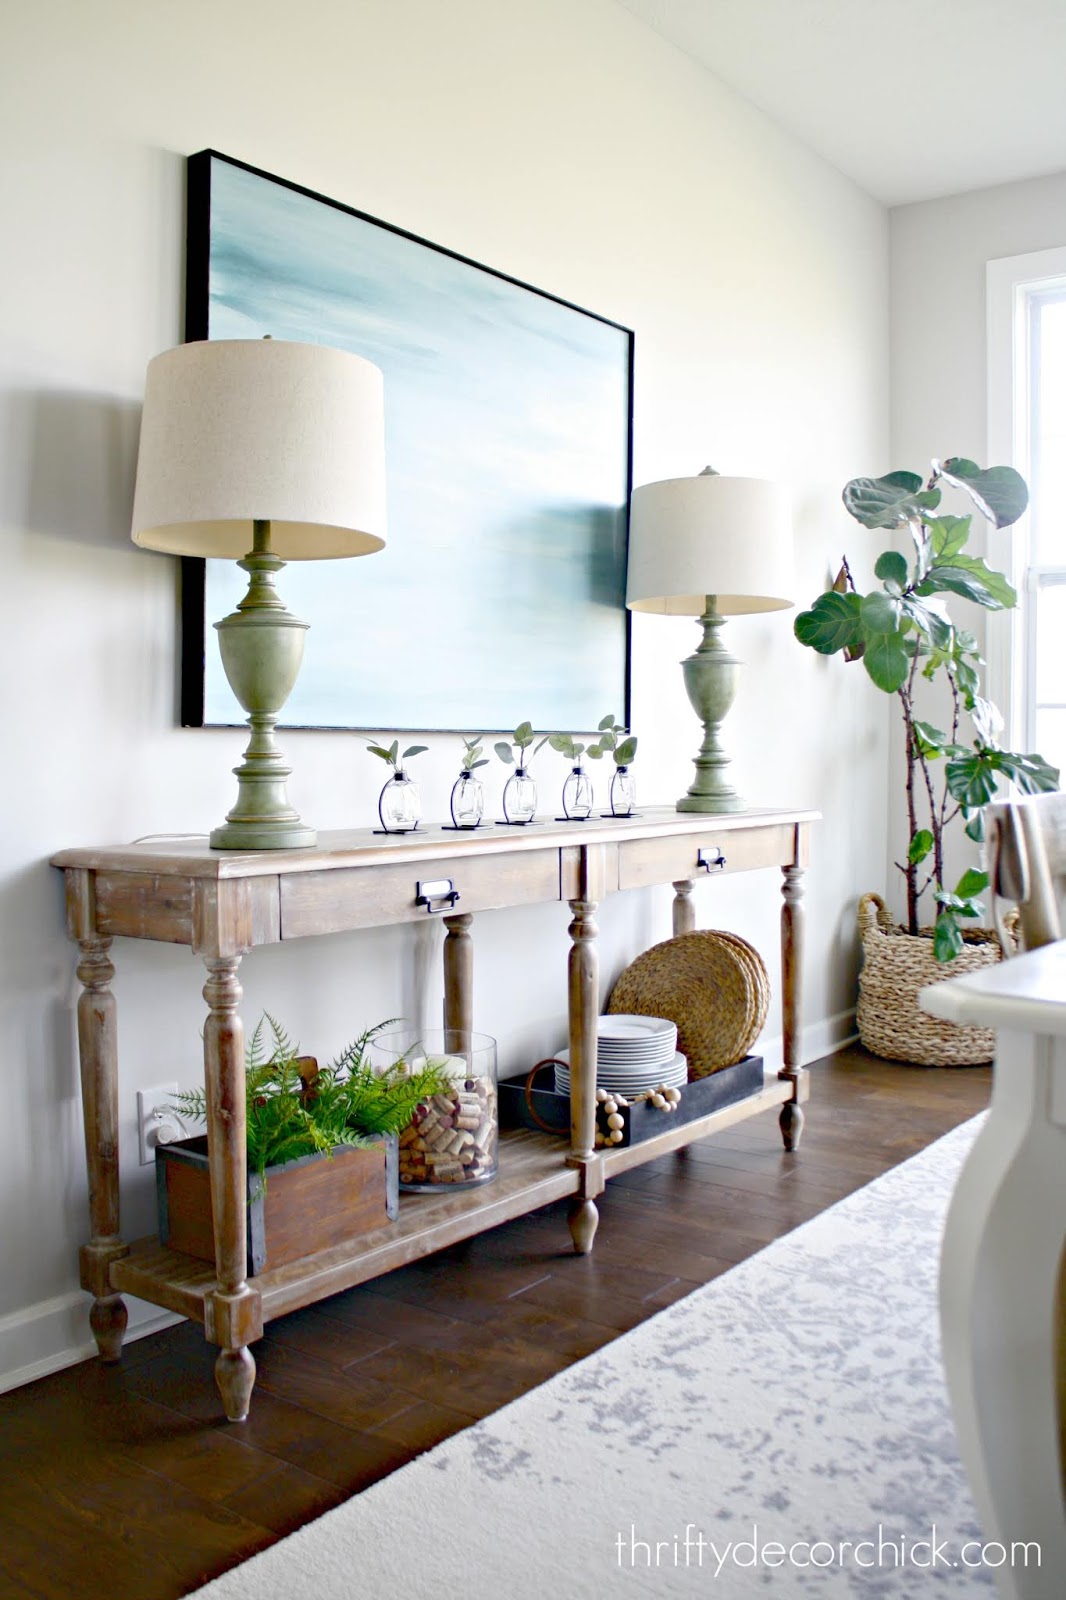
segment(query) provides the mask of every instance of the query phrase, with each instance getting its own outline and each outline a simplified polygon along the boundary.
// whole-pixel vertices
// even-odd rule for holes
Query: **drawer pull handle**
[[[712,853],[701,848],[697,852],[697,866],[702,868],[709,873],[713,871],[725,869],[726,863],[726,858],[720,848],[716,847]]]
[[[447,878],[439,880],[417,881],[415,904],[424,906],[428,914],[438,914],[457,904],[460,899],[459,891],[455,889],[452,880]]]

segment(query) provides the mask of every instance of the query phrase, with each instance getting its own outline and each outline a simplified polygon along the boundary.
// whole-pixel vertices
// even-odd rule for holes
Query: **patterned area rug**
[[[439,1596],[444,1600],[586,1600],[604,1596],[898,1596],[991,1594],[993,1573],[979,1563],[981,1536],[957,1451],[941,1369],[936,1299],[939,1243],[948,1197],[980,1119],[975,1120],[590,1357],[197,1592],[207,1600],[379,1600]]]

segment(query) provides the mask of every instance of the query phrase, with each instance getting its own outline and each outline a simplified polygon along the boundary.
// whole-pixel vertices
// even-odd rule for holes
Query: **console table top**
[[[422,826],[410,834],[383,835],[367,828],[321,831],[316,846],[310,849],[230,852],[210,849],[206,836],[160,835],[124,845],[75,847],[60,851],[51,858],[52,866],[85,870],[218,880],[281,875],[359,866],[397,864],[465,855],[486,855],[605,844],[658,837],[703,835],[712,836],[746,830],[819,821],[820,812],[806,809],[761,809],[718,815],[679,813],[671,807],[649,807],[630,818],[592,818],[585,822],[547,821],[519,828],[489,822],[472,831]]]
[[[919,991],[919,1003],[925,1011],[953,1022],[1048,1035],[1066,1035],[1066,940],[1061,940],[972,973],[946,979]]]

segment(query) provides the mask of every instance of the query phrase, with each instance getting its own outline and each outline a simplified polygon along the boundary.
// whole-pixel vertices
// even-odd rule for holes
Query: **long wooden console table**
[[[777,1104],[787,1149],[798,1144],[809,1083],[799,1060],[803,875],[815,811],[775,810],[706,818],[650,808],[639,817],[511,828],[492,825],[467,834],[434,829],[386,838],[365,830],[322,833],[314,850],[246,853],[212,852],[204,840],[65,850],[52,859],[65,874],[69,934],[81,947],[78,1019],[92,1236],[80,1253],[81,1284],[94,1298],[90,1321],[102,1359],[118,1360],[127,1319],[124,1292],[202,1322],[207,1339],[221,1347],[215,1371],[228,1418],[246,1417],[256,1370],[248,1346],[262,1335],[264,1322],[565,1196],[574,1197],[569,1223],[577,1251],[590,1251],[598,1220],[595,1202],[608,1177]],[[498,1178],[468,1191],[403,1197],[400,1220],[354,1241],[247,1279],[244,1041],[238,972],[242,955],[256,946],[440,915],[444,921],[445,1027],[473,1028],[473,959],[470,926],[477,911],[548,901],[569,902],[569,1024],[572,1077],[571,1143],[526,1130],[502,1136]],[[695,928],[692,886],[697,877],[774,866],[784,869],[781,927],[784,1070],[755,1095],[633,1147],[595,1151],[595,1073],[599,996],[595,911],[606,893],[672,882],[674,934]],[[161,1247],[154,1237],[127,1245],[120,1236],[116,1014],[110,947],[115,936],[189,945],[207,967],[204,1057],[216,1253],[214,1268]]]

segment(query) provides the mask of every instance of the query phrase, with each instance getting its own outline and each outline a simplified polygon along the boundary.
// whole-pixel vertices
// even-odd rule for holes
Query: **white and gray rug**
[[[957,1451],[941,1369],[936,1301],[939,1243],[947,1202],[979,1118],[593,1355],[197,1592],[205,1600],[384,1600],[438,1596],[443,1600],[598,1600],[602,1596],[862,1596],[990,1595],[993,1574],[977,1564],[981,1536]]]

